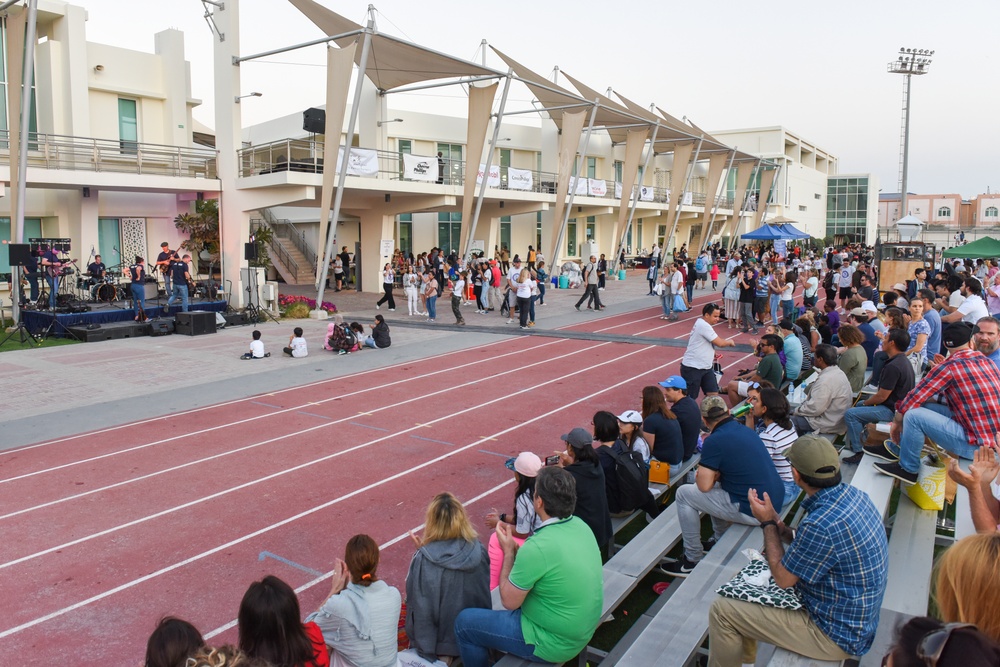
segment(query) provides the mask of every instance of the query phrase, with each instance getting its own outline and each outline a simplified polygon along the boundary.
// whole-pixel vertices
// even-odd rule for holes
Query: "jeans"
[[[708,514],[711,518],[715,537],[718,539],[733,522],[753,526],[759,525],[758,519],[740,512],[738,504],[732,501],[729,493],[717,485],[707,492],[702,492],[692,483],[677,488],[675,502],[677,506],[678,519],[682,533],[685,558],[690,562],[696,563],[703,558],[704,552],[701,540],[701,512]]]
[[[544,300],[546,289],[546,281],[538,281],[538,287],[539,291],[538,300],[539,304],[544,305]]]
[[[59,276],[50,276],[46,275],[46,280],[49,287],[49,305],[50,309],[55,309],[57,301],[57,297],[59,284]]]
[[[928,403],[921,407],[909,410],[904,415],[899,447],[900,465],[909,472],[919,472],[920,464],[920,456],[926,436],[943,449],[962,458],[972,459],[977,448],[969,445],[964,429],[953,419],[951,411],[944,405]],[[988,441],[979,445],[991,445]]]
[[[171,295],[166,304],[166,309],[169,309],[176,299],[180,298],[182,305],[181,309],[183,313],[188,311],[188,285],[177,284],[176,280]]]
[[[780,294],[770,294],[770,308],[772,320],[772,323],[776,325],[779,323],[779,318],[778,314],[779,306],[781,301]]]
[[[886,422],[893,419],[894,411],[882,405],[876,406],[860,406],[851,408],[846,411],[844,418],[847,429],[849,448],[855,453],[863,451],[861,443],[861,438],[864,426],[870,423]]]
[[[479,608],[466,608],[459,613],[455,621],[455,634],[462,662],[465,667],[486,667],[490,666],[489,649],[503,651],[533,662],[546,662],[534,656],[534,645],[525,643],[521,627],[521,611],[496,611]]]
[[[529,311],[529,321],[534,324],[535,321],[535,302],[538,297],[534,295],[530,296]]]
[[[691,303],[693,300],[694,284],[693,283],[686,285],[687,295],[688,299],[688,303]]]
[[[742,326],[744,331],[751,329],[756,329],[756,322],[753,315],[753,302],[739,302],[740,310],[742,314]]]
[[[373,337],[369,336],[364,339],[363,344],[366,348],[367,347],[374,349],[379,349]]]
[[[436,320],[436,305],[437,295],[432,292],[431,295],[426,298],[426,306],[428,315],[430,320]]]
[[[169,271],[168,271],[162,275],[164,275],[164,287],[166,295],[172,293],[172,283],[171,276]]]
[[[661,302],[664,315],[670,317],[672,313],[673,295],[669,289],[665,289],[661,297]]]
[[[132,297],[138,314],[138,309],[145,309],[145,288],[143,283],[132,282],[130,286]]]
[[[793,300],[782,300],[781,302],[782,314],[783,318],[795,321],[794,320],[794,311],[795,309]]]
[[[787,507],[798,498],[801,492],[801,488],[794,482],[785,480],[782,480],[785,493],[784,501],[782,506],[782,510]]]

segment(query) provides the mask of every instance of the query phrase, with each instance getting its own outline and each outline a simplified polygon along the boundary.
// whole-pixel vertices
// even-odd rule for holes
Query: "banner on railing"
[[[615,199],[619,200],[621,199],[623,186],[621,182],[615,181]]]
[[[683,199],[683,204],[681,205],[688,206],[693,206],[693,193],[689,192],[685,192]]]
[[[607,193],[607,184],[605,180],[597,179],[588,179],[588,190],[590,196],[604,197]]]
[[[531,191],[533,188],[533,173],[529,170],[525,170],[508,167],[508,188],[518,190]]]
[[[437,158],[431,157],[407,154],[403,153],[403,178],[407,180],[412,180],[433,182],[438,179],[438,167]]]
[[[588,195],[588,179],[580,178],[574,176],[570,178],[569,190],[573,192],[577,195],[585,196]]]
[[[350,175],[372,177],[377,176],[378,172],[378,158],[375,150],[352,147],[348,155],[347,172]],[[338,154],[338,160],[337,165],[342,164],[343,156],[343,147],[340,147]]]
[[[499,187],[501,182],[500,177],[500,165],[492,165],[491,164],[487,181],[487,187]],[[481,163],[478,170],[476,184],[479,185],[482,183],[483,175],[487,165]]]
[[[640,186],[639,197],[639,201],[650,202],[654,201],[654,188],[650,186]],[[667,194],[668,202],[669,200],[669,191]]]

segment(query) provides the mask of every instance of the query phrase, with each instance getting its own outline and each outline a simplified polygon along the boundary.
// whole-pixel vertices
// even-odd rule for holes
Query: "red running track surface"
[[[510,512],[513,479],[503,460],[525,449],[544,455],[562,447],[559,436],[575,426],[589,426],[594,411],[638,408],[640,389],[678,371],[682,348],[525,336],[429,358],[16,449],[0,453],[0,585],[13,601],[0,624],[0,664],[70,664],[135,664],[142,659],[148,635],[163,614],[190,619],[213,643],[236,642],[234,617],[247,584],[269,573],[282,577],[299,591],[303,614],[315,609],[327,593],[326,573],[350,536],[365,531],[383,546],[380,576],[402,590],[413,547],[407,532],[420,529],[427,503],[438,491],[451,491],[466,503],[477,528],[492,506]],[[696,315],[691,312],[675,323],[664,322],[651,298],[651,308],[614,316],[583,315],[573,330],[685,339]],[[747,365],[744,354],[725,352],[723,366]]]

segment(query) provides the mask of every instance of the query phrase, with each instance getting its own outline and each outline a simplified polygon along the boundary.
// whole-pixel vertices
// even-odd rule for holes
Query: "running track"
[[[477,527],[490,507],[509,508],[513,486],[503,459],[525,449],[542,455],[562,447],[558,436],[575,426],[589,427],[594,411],[638,408],[640,388],[677,372],[683,350],[668,347],[523,336],[457,352],[20,448],[0,453],[0,585],[14,601],[0,623],[0,664],[36,663],[41,664],[135,664],[142,659],[146,639],[159,617],[170,613],[190,620],[216,643],[236,642],[235,615],[246,585],[268,573],[282,577],[298,590],[304,615],[315,608],[327,593],[326,573],[351,535],[367,531],[383,546],[381,577],[402,590],[413,547],[406,533],[421,526],[427,502],[437,491],[450,490],[466,503]],[[659,320],[659,300],[650,299],[648,308],[615,316],[582,315],[574,330],[684,339],[690,332],[695,312],[672,324]],[[722,365],[730,369],[750,364],[745,354],[725,352]],[[711,295],[696,298],[696,312]],[[733,337],[722,322],[720,336]]]

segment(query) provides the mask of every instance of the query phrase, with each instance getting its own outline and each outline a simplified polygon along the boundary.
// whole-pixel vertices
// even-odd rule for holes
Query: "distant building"
[[[965,199],[959,194],[925,194],[907,193],[907,212],[926,224],[922,234],[923,241],[943,247],[955,246],[955,236],[964,234],[966,242],[988,234],[995,236],[1000,233],[1000,194],[991,193],[978,195],[970,199]],[[900,193],[884,193],[879,196],[878,225],[883,238],[893,239],[895,234],[894,225],[900,217]]]

